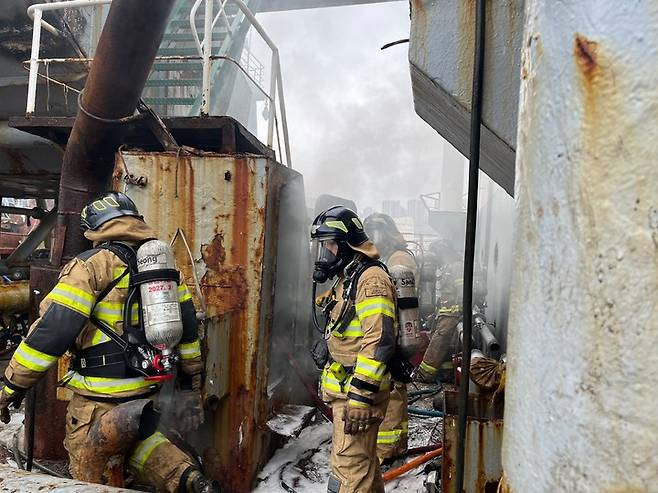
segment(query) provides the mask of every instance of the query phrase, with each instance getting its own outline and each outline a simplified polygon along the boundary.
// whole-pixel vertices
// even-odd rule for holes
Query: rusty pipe
[[[7,314],[27,312],[29,308],[29,299],[30,295],[29,286],[29,281],[18,281],[5,284],[0,284],[0,313]]]
[[[109,187],[114,161],[114,154],[120,145],[125,125],[119,121],[133,115],[136,109],[166,27],[169,15],[175,0],[114,0],[111,5],[80,102],[80,107],[63,158],[59,195],[57,241],[61,252],[55,252],[54,258],[69,258],[86,249],[89,244],[80,231],[78,215],[85,204]]]
[[[159,413],[154,410],[152,401],[148,399],[139,399],[118,405],[106,414],[91,427],[87,438],[87,442],[83,448],[81,460],[86,466],[81,472],[80,480],[92,482],[100,482],[104,469],[109,458],[114,455],[125,455],[135,444],[138,440],[146,438],[156,431],[159,420]]]

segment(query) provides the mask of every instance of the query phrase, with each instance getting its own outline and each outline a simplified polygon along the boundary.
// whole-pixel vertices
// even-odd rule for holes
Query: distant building
[[[394,218],[405,216],[408,214],[405,209],[401,204],[399,200],[384,200],[382,203],[382,212]]]
[[[424,226],[428,224],[428,212],[427,208],[423,202],[419,199],[411,199],[407,201],[407,215],[413,218],[414,224],[414,231],[417,232],[424,229]]]

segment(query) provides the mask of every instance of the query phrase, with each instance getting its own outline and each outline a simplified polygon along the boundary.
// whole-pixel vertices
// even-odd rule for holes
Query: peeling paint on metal
[[[527,76],[522,83],[518,140],[515,260],[509,323],[505,438],[503,459],[510,486],[516,491],[576,491],[586,493],[617,491],[652,491],[658,483],[658,457],[652,453],[658,434],[658,412],[653,404],[658,363],[654,342],[658,329],[655,295],[658,290],[658,252],[647,214],[656,204],[658,137],[658,65],[646,62],[658,58],[658,16],[651,1],[631,5],[621,2],[585,0],[573,3],[532,1],[528,5],[524,69]],[[542,40],[540,52],[534,40]]]
[[[117,160],[113,183],[133,198],[146,221],[158,231],[163,239],[171,238],[179,227],[183,230],[192,251],[193,263],[186,259],[181,262],[186,283],[192,287],[191,269],[195,268],[207,307],[203,345],[206,362],[206,378],[203,391],[208,408],[206,431],[196,444],[205,459],[207,470],[215,477],[224,481],[232,491],[247,492],[261,461],[267,457],[266,449],[269,433],[266,428],[269,408],[267,390],[270,333],[273,321],[272,314],[262,312],[270,309],[274,295],[274,279],[263,273],[275,263],[277,236],[266,241],[265,231],[273,228],[269,222],[278,218],[277,190],[296,174],[262,156],[203,153],[186,155],[124,151]],[[143,187],[125,185],[122,178],[127,172],[148,177],[147,185]],[[188,256],[178,240],[175,244],[177,256]],[[295,334],[285,327],[289,339]]]

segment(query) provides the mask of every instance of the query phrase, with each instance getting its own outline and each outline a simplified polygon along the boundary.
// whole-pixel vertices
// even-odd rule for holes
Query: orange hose
[[[413,469],[417,467],[442,454],[443,448],[442,447],[427,453],[422,456],[412,460],[401,466],[395,469],[390,470],[386,472],[383,476],[384,482],[388,482]]]

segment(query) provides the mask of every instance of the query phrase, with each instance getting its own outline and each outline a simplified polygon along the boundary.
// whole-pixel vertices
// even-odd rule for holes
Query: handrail
[[[211,66],[214,59],[222,59],[235,63],[267,98],[269,102],[267,145],[273,149],[275,125],[278,131],[276,108],[276,98],[279,97],[279,107],[287,165],[292,168],[288,129],[279,52],[277,47],[243,0],[232,0],[272,51],[270,89],[267,93],[239,62],[228,56],[212,56],[212,31],[221,16],[226,21],[229,36],[233,36],[233,28],[224,9],[229,0],[217,0],[219,4],[219,12],[213,17],[213,5],[215,0],[196,0],[190,12],[190,25],[199,56],[203,61],[201,105],[200,111],[203,116],[210,113]],[[111,4],[113,0],[65,0],[56,2],[35,4],[28,7],[27,12],[33,23],[32,49],[29,64],[28,92],[26,107],[26,115],[33,115],[36,107],[36,94],[40,63],[58,61],[71,62],[75,59],[40,59],[39,54],[42,28],[58,36],[63,33],[43,19],[43,12],[71,8],[80,8]],[[201,42],[196,28],[195,17],[199,7],[205,1],[204,38]],[[283,162],[283,154],[278,157]]]

